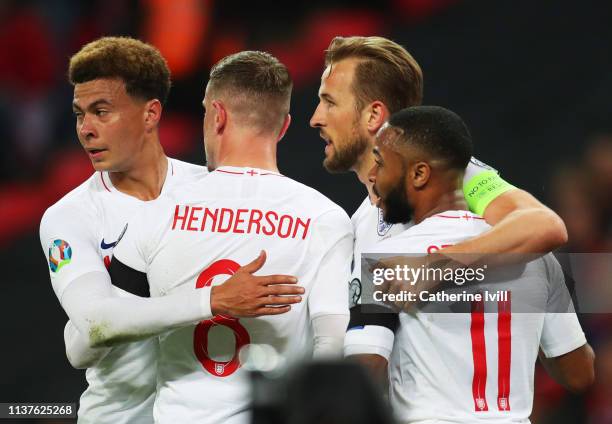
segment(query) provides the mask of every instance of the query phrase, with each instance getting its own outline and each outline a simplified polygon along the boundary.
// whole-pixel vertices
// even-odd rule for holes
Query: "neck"
[[[452,210],[467,210],[467,206],[465,200],[461,187],[462,179],[462,175],[449,180],[445,183],[441,182],[428,190],[424,190],[421,194],[422,198],[416,203],[413,215],[413,220],[416,225],[429,217],[442,212]]]
[[[147,146],[140,152],[139,152],[135,161],[128,170],[119,172],[110,172],[109,176],[115,188],[124,193],[145,201],[156,199],[161,192],[167,172],[168,161],[159,142],[157,135],[154,140],[149,140],[143,145]]]
[[[359,180],[366,188],[371,201],[374,203],[376,197],[372,190],[372,183],[370,183],[368,176],[369,172],[374,165],[374,157],[372,153],[372,149],[374,145],[374,139],[370,140],[366,149],[358,159],[355,165],[352,169],[356,174]]]
[[[279,172],[276,159],[277,149],[277,144],[276,140],[268,135],[257,135],[245,132],[229,139],[221,140],[217,166],[228,166],[257,168],[275,172]]]

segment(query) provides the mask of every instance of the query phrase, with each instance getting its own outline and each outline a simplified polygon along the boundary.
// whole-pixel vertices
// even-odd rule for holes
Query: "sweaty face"
[[[372,190],[379,198],[376,205],[383,211],[383,218],[388,223],[403,223],[411,221],[414,209],[407,195],[406,179],[407,167],[399,154],[391,149],[382,141],[387,137],[392,136],[386,131],[382,131],[377,137],[375,146],[373,152],[375,159],[375,163],[369,173],[369,179],[373,184]]]
[[[368,148],[368,142],[366,130],[361,128],[361,115],[357,109],[356,100],[351,87],[355,69],[358,62],[354,59],[344,59],[327,67],[323,73],[319,93],[319,103],[310,121],[311,127],[319,129],[321,138],[326,142],[324,166],[329,172],[346,172],[354,168]]]
[[[73,110],[76,117],[76,130],[80,143],[86,151],[96,171],[107,171],[122,172],[128,170],[141,150],[145,139],[145,101],[136,99],[127,94],[124,82],[118,79],[112,79],[102,78],[75,85],[74,89]]]

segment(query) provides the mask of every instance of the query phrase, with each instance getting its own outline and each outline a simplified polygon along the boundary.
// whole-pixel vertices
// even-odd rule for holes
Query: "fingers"
[[[253,278],[257,283],[257,284],[266,286],[270,285],[283,284],[293,284],[297,283],[297,278],[293,276],[287,275],[272,275],[268,276],[258,276]]]
[[[302,298],[301,296],[269,296],[261,299],[261,306],[283,306],[291,304],[295,304],[301,302]]]
[[[275,286],[270,286],[263,288],[263,295],[266,296],[289,295],[300,295],[305,293],[305,289],[300,286],[290,285],[292,286],[282,285],[273,285]]]
[[[252,274],[262,268],[266,261],[266,253],[263,249],[256,259],[251,262],[248,264],[240,268],[237,272],[242,271]]]
[[[269,315],[277,315],[285,313],[290,311],[291,310],[291,306],[287,305],[288,306],[274,307],[265,307],[259,308],[256,312],[256,316]]]

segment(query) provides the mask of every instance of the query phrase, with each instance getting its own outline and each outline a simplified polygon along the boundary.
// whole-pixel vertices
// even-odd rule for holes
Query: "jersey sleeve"
[[[106,268],[98,247],[100,241],[94,225],[97,220],[94,212],[74,205],[65,204],[60,206],[56,205],[48,209],[43,216],[40,226],[40,239],[43,252],[46,258],[53,290],[60,301],[66,288],[74,281],[83,275],[93,271],[106,272]]]
[[[67,358],[72,366],[77,369],[82,369],[92,367],[108,354],[111,348],[103,347],[93,348],[89,346],[89,340],[81,334],[71,321],[68,321],[64,330],[64,339]]]
[[[360,303],[350,308],[350,319],[344,343],[344,357],[358,355],[373,354],[381,356],[388,361],[390,357],[395,337],[395,333],[399,324],[399,318],[398,314],[383,306],[370,303],[366,305]],[[388,238],[368,247],[365,253],[383,253],[388,252],[386,247],[389,240]]]
[[[311,251],[323,256],[308,299],[309,312],[311,319],[321,315],[331,315],[336,314],[348,316],[348,295],[346,283],[349,279],[353,245],[353,234],[350,220],[344,211],[337,208],[324,214],[318,218],[314,232]]]
[[[559,356],[572,351],[582,346],[586,343],[586,338],[576,315],[571,298],[566,286],[562,268],[552,254],[547,254],[543,259],[546,266],[549,282],[549,296],[546,315],[545,315],[540,344],[542,350],[547,358]]]
[[[470,211],[482,216],[488,205],[496,198],[500,195],[516,187],[502,179],[498,172],[494,169],[472,157],[465,171],[463,183],[463,192]]]

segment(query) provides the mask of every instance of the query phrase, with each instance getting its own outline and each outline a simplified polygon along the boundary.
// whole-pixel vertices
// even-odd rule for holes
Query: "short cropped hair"
[[[162,104],[166,102],[171,85],[169,68],[166,61],[158,50],[151,45],[129,37],[104,37],[87,44],[81,50],[71,57],[68,72],[68,79],[72,85],[88,82],[100,78],[117,78],[123,80],[127,92],[130,96],[146,100],[158,99]]]
[[[420,105],[423,97],[423,77],[421,68],[417,62],[401,45],[382,37],[372,36],[368,37],[355,36],[351,37],[334,37],[325,53],[325,63],[326,67],[344,59],[352,58],[361,59],[356,68],[354,80],[352,84],[353,92],[357,99],[357,107],[360,111],[369,103],[376,100],[382,101],[391,113],[396,112],[403,108]]]
[[[210,72],[208,87],[208,93],[213,96],[223,94],[234,112],[242,116],[242,122],[246,125],[256,126],[263,130],[278,130],[282,125],[289,111],[291,93],[293,84],[287,67],[275,57],[268,53],[259,51],[243,51],[224,58],[214,65]]]
[[[447,109],[436,106],[418,106],[404,109],[391,115],[389,122],[390,127],[399,129],[401,134],[394,142],[398,144],[409,143],[417,146],[433,159],[443,159],[450,169],[464,170],[469,163],[473,150],[472,138],[464,121],[455,113]]]

